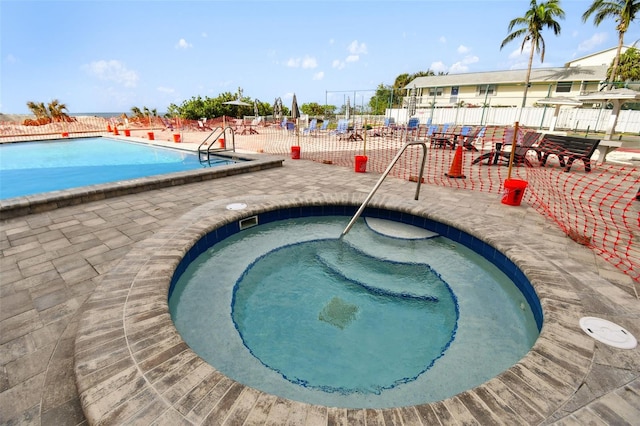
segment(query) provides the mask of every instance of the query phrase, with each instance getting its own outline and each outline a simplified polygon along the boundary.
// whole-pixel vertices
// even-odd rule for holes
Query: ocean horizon
[[[69,116],[74,117],[90,116],[104,118],[120,117],[124,113],[120,112],[81,112],[79,113],[68,113]],[[18,113],[0,112],[0,116],[8,116],[31,117],[35,117],[34,114],[28,113]],[[167,113],[163,112],[158,114],[158,116],[162,117]],[[131,116],[131,114],[127,112],[127,116]]]

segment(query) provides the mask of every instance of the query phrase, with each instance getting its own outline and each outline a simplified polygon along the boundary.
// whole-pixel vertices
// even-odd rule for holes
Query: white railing
[[[418,108],[415,115],[420,119],[421,124],[431,123],[436,124],[451,123],[457,125],[511,125],[517,121],[523,126],[534,128],[548,129],[551,124],[555,108],[551,107],[490,107]],[[559,130],[589,131],[591,132],[604,131],[612,113],[611,109],[572,108],[562,107],[559,111],[555,128]],[[621,110],[616,125],[616,133],[625,133],[640,134],[640,111],[632,110]],[[386,116],[395,118],[396,123],[406,123],[408,119],[406,109],[387,109]]]

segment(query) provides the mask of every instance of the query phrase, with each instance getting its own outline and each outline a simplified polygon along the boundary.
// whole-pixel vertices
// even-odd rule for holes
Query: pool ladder
[[[417,145],[421,145],[423,149],[423,155],[419,175],[417,180],[417,184],[415,196],[414,200],[418,200],[422,181],[427,153],[426,143],[423,141],[413,141],[409,142],[406,142],[389,164],[387,168],[368,195],[360,207],[354,215],[342,233],[340,237],[341,238],[347,234],[360,216],[380,186],[397,162],[406,149],[410,146]]]
[[[224,128],[217,126],[211,132],[198,147],[199,160],[201,163],[210,162],[210,158],[212,153],[231,150],[235,153],[235,135],[233,129],[228,126]],[[214,148],[213,145],[221,138],[225,140],[225,147]],[[230,140],[226,135],[230,133]],[[231,149],[227,148],[231,145]]]

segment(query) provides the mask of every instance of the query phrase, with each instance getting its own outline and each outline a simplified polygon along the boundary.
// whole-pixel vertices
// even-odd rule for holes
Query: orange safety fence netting
[[[451,143],[463,130],[461,126],[454,127],[445,135],[435,134],[427,135],[427,129],[412,130],[380,127],[369,130],[366,135],[361,130],[339,133],[335,130],[313,131],[284,129],[277,124],[261,123],[251,132],[234,134],[235,149],[261,153],[290,156],[292,146],[300,146],[300,158],[355,169],[355,156],[367,155],[366,172],[383,173],[407,140],[424,142],[427,149],[424,183],[496,194],[496,201],[503,197],[505,180],[508,176],[508,163],[514,128],[499,126],[471,129],[466,137],[459,136],[454,150]],[[593,249],[599,256],[628,275],[636,282],[640,281],[640,202],[635,199],[640,186],[640,168],[620,164],[591,162],[591,172],[586,172],[584,161],[576,159],[568,173],[560,164],[561,155],[553,155],[542,165],[534,144],[529,150],[525,149],[528,129],[519,129],[517,136],[516,164],[511,168],[511,177],[529,182],[522,201],[554,222],[570,238]],[[41,135],[58,135],[65,131],[72,135],[105,135],[108,125],[119,125],[119,129],[170,131],[164,135],[169,139],[172,131],[195,132],[195,140],[203,140],[216,127],[222,126],[222,118],[204,121],[156,118],[124,121],[120,118],[83,117],[72,123],[53,123],[42,126],[24,126],[13,123],[0,123],[0,140],[28,140]],[[401,179],[414,181],[418,179],[423,153],[421,145],[410,146],[392,169],[390,175]],[[224,123],[234,125],[234,119],[227,117]]]
[[[572,239],[591,248],[600,256],[636,281],[640,281],[640,221],[639,216],[640,202],[634,199],[640,188],[640,168],[610,163],[597,163],[591,160],[591,172],[586,172],[584,161],[576,159],[568,173],[560,163],[560,156],[551,154],[543,167],[534,146],[512,168],[510,178],[526,180],[528,185],[523,201],[554,222]],[[264,128],[260,137],[237,136],[236,147],[240,149],[289,156],[292,146],[300,146],[300,158],[355,169],[356,155],[367,155],[366,171],[382,174],[407,140],[423,140],[428,148],[423,181],[430,184],[493,193],[498,201],[504,194],[504,182],[508,177],[508,164],[514,129],[502,127],[487,127],[482,137],[477,137],[467,147],[462,148],[461,177],[450,177],[454,163],[456,150],[449,145],[442,146],[423,133],[410,133],[401,129],[376,136],[374,131],[369,131],[366,140],[352,132],[340,135],[335,131],[306,133],[286,130],[274,127]],[[422,157],[422,146],[410,146],[389,173],[394,177],[414,181],[418,179]],[[496,150],[496,144],[507,145],[500,155],[492,155]],[[521,142],[528,129],[519,129],[517,141]]]

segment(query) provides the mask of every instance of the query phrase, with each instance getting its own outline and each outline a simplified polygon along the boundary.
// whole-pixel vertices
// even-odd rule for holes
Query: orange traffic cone
[[[463,179],[467,177],[462,174],[462,165],[463,155],[462,146],[459,145],[456,149],[449,173],[445,173],[445,176],[451,178],[461,178]]]
[[[119,132],[117,126],[114,126],[113,131],[114,135],[119,135]]]

